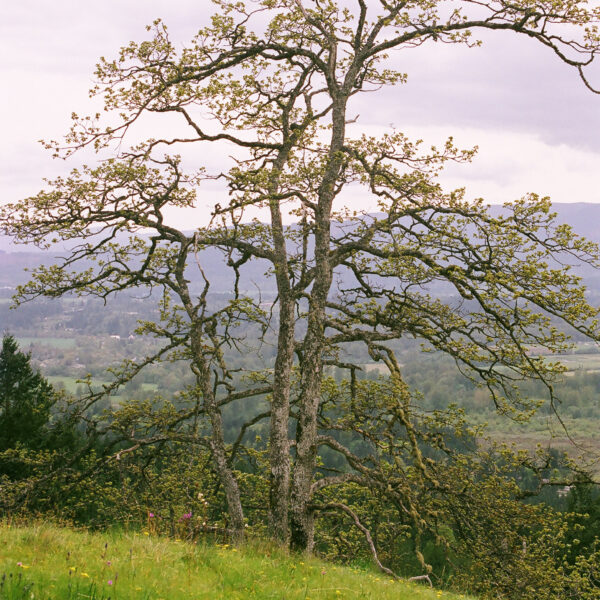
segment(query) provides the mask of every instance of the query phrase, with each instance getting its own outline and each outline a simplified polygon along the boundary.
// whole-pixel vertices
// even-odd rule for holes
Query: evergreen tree
[[[55,401],[56,395],[52,385],[37,371],[31,365],[31,354],[22,352],[13,336],[5,335],[3,339],[0,354],[0,452],[20,445],[32,449],[38,449],[44,442],[46,426],[50,417],[50,409]]]

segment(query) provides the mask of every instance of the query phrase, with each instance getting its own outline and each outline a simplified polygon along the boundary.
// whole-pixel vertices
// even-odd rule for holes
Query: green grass
[[[394,580],[374,572],[329,564],[312,558],[289,555],[278,549],[252,542],[238,549],[227,545],[196,544],[139,534],[121,533],[95,534],[44,524],[16,527],[0,522],[0,600],[71,600],[89,598],[96,600],[201,600],[269,599],[290,600],[366,599],[381,600],[459,600],[467,597],[431,589],[420,584]]]

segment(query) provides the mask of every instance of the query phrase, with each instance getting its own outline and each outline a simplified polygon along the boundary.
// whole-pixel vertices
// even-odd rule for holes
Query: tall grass
[[[233,600],[238,599],[325,600],[329,599],[426,600],[440,599],[455,600],[466,597],[430,589],[420,584],[395,581],[373,572],[328,564],[312,558],[291,555],[263,543],[251,542],[239,549],[226,545],[194,544],[149,535],[118,532],[99,534],[42,524],[18,526],[0,522],[0,600],[180,600],[187,599]]]

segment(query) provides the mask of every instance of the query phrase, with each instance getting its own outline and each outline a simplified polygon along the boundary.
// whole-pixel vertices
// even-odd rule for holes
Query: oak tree
[[[483,200],[469,201],[463,189],[444,190],[436,177],[447,162],[469,162],[474,151],[458,149],[451,140],[430,150],[395,129],[380,137],[349,135],[354,97],[405,81],[392,59],[396,54],[434,43],[474,45],[479,31],[516,33],[548,48],[548,57],[568,64],[591,90],[585,71],[600,48],[596,25],[600,11],[576,0],[495,0],[454,2],[390,0],[261,0],[241,2],[214,0],[217,13],[183,50],[177,50],[160,20],[149,28],[150,39],[125,46],[116,59],[99,61],[93,93],[103,99],[106,114],[74,118],[66,140],[47,145],[63,158],[87,147],[104,159],[97,166],[80,168],[49,183],[46,191],[1,209],[0,226],[18,241],[46,245],[56,239],[71,242],[69,254],[53,267],[41,267],[18,292],[18,300],[76,292],[108,298],[127,289],[148,288],[161,291],[161,320],[141,323],[140,331],[165,340],[160,352],[141,361],[125,364],[106,393],[156,360],[187,360],[195,378],[168,415],[161,413],[161,429],[120,428],[130,450],[163,441],[169,435],[208,447],[227,499],[230,527],[239,538],[243,534],[244,514],[235,462],[253,425],[269,422],[270,532],[296,549],[310,549],[324,491],[348,483],[382,490],[419,523],[419,509],[409,492],[411,477],[437,485],[434,462],[422,454],[425,419],[414,406],[391,342],[409,336],[453,357],[464,374],[487,388],[498,409],[519,418],[536,408],[519,394],[519,382],[532,376],[546,383],[549,403],[555,401],[552,383],[562,366],[529,351],[534,346],[556,354],[570,347],[569,337],[556,322],[597,340],[597,310],[586,301],[584,288],[570,265],[580,261],[598,265],[598,249],[554,221],[549,200],[531,194],[490,212]],[[364,344],[372,360],[384,363],[390,372],[390,392],[371,407],[356,385],[357,364],[344,358],[345,347]],[[243,380],[228,361],[234,351],[249,352],[239,323],[255,325],[257,347],[270,327],[278,338],[273,368],[244,374]],[[172,226],[167,214],[172,207],[194,207],[207,193],[205,184],[217,178],[227,185],[229,201],[215,205],[209,222],[190,223],[191,231]],[[218,250],[235,277],[231,298],[218,308],[208,303],[210,284],[202,264],[205,249]],[[253,261],[267,261],[278,292],[274,308],[266,313],[257,296],[245,293],[238,282]],[[232,442],[224,435],[223,410],[234,403],[265,402],[255,413]],[[188,147],[199,147],[205,156],[224,146],[234,165],[214,174],[198,164],[195,170],[184,169]],[[345,393],[328,398],[324,375],[327,364],[347,368],[352,376]],[[375,199],[379,212],[369,214],[358,206],[333,206],[349,187]],[[347,468],[328,476],[316,467],[323,446],[341,457]],[[352,451],[335,432],[350,431],[375,449],[367,458]],[[141,141],[138,123],[152,117],[161,134]],[[393,456],[397,445],[412,458],[410,473]],[[193,271],[204,280],[200,290],[191,285]],[[296,216],[295,226],[284,225],[287,213]],[[261,218],[246,218],[257,207]]]

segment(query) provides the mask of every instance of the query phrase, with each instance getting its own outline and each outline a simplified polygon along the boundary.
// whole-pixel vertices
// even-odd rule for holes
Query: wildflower
[[[187,512],[189,513],[184,513],[180,519],[180,521],[185,521],[183,520],[191,519],[192,515],[192,512]]]
[[[148,516],[149,518],[153,518],[155,517],[154,513],[150,512],[149,511]]]
[[[108,580],[107,584],[110,586],[114,585],[113,584],[113,581],[112,580]]]
[[[325,575],[326,574],[326,570],[324,569],[321,571],[321,575]]]
[[[110,560],[108,560],[107,562],[106,560],[106,565],[109,566],[112,564]]]
[[[21,562],[17,562],[17,566],[20,567],[24,566],[23,565],[23,563]]]
[[[69,569],[70,572],[72,572],[76,571],[76,567],[72,566],[70,566]]]
[[[88,578],[90,577],[88,573],[84,572],[82,572],[79,574],[83,577]]]
[[[144,535],[149,536],[149,532],[147,531],[143,531],[143,533]]]

